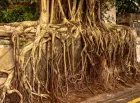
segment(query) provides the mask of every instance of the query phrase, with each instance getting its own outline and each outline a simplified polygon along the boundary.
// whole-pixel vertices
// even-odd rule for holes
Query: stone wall
[[[128,13],[130,14],[120,15],[117,17],[117,24],[119,24],[129,26],[135,29],[136,29],[137,33],[138,34],[136,35],[140,37],[140,14]]]
[[[106,23],[111,23],[116,24],[116,7],[112,7],[112,5],[108,2],[105,4],[107,5],[109,10],[106,11],[102,10],[103,12],[104,17],[103,15],[103,21]]]
[[[8,78],[9,74],[13,71],[14,71],[14,67],[15,65],[14,61],[13,48],[11,45],[11,41],[10,40],[6,40],[2,38],[0,38],[0,88],[4,86]]]

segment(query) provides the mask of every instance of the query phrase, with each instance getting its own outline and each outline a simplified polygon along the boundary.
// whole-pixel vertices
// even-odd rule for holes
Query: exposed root
[[[92,80],[97,82],[103,84],[102,86],[107,89],[112,89],[114,85],[112,81],[119,81],[115,78],[121,77],[121,71],[115,68],[124,68],[126,72],[130,70],[121,63],[130,63],[133,59],[133,55],[129,57],[125,58],[127,55],[136,52],[130,50],[126,53],[124,45],[128,45],[129,48],[134,48],[136,45],[130,45],[129,41],[135,42],[135,39],[129,34],[124,36],[119,33],[123,30],[129,33],[131,32],[131,30],[120,26],[119,30],[114,27],[108,27],[108,30],[111,30],[113,34],[104,34],[98,33],[102,30],[99,29],[95,32],[98,32],[95,36],[93,31],[89,29],[81,29],[81,27],[85,25],[79,25],[74,33],[74,34],[69,32],[69,35],[67,35],[66,31],[60,31],[61,28],[63,28],[63,24],[56,27],[47,27],[47,31],[38,26],[35,40],[28,45],[23,48],[20,57],[21,69],[23,72],[23,77],[22,81],[26,86],[27,80],[29,81],[27,86],[26,87],[29,94],[31,89],[33,93],[42,96],[39,94],[44,94],[41,88],[43,87],[46,91],[49,91],[48,95],[53,99],[59,97],[62,93],[62,96],[66,96],[68,94],[71,84],[76,86],[79,81],[83,82],[87,81],[86,84]],[[30,63],[32,66],[31,70],[33,74],[30,80],[28,79],[28,75],[26,69],[29,69],[28,66]],[[44,47],[43,46],[46,42],[47,54],[48,56],[44,57],[45,55],[42,51]],[[69,24],[65,24],[66,30],[72,29],[73,25]],[[44,58],[46,61],[47,69],[42,65]],[[31,54],[28,58],[24,58],[28,52]],[[122,60],[120,63],[120,58],[118,57],[119,53]],[[51,78],[47,80],[43,77]],[[43,73],[44,70],[47,74]],[[37,71],[41,71],[41,74]],[[125,84],[125,82],[120,82]],[[89,90],[93,92],[90,88]],[[76,34],[77,36],[74,38]],[[123,42],[125,39],[125,43]],[[27,63],[25,59],[27,59]],[[89,79],[85,79],[88,77]]]
[[[99,7],[99,1],[95,0],[91,2],[88,0],[75,0],[75,2],[71,2],[71,0],[65,1],[67,0],[53,0],[49,4],[49,0],[48,0],[47,5],[52,4],[53,6],[47,8],[47,14],[51,11],[51,15],[47,15],[48,18],[40,18],[40,21],[25,22],[8,24],[9,25],[0,26],[0,36],[7,36],[11,38],[13,43],[14,49],[14,54],[16,63],[16,67],[14,71],[8,72],[8,76],[7,80],[4,85],[1,97],[1,102],[3,102],[5,98],[6,93],[10,94],[15,92],[19,95],[21,103],[24,102],[34,103],[35,99],[39,102],[44,100],[51,100],[52,103],[59,101],[64,101],[63,98],[67,96],[71,90],[75,90],[79,91],[87,87],[94,94],[91,85],[102,88],[102,90],[106,90],[111,89],[117,85],[118,81],[126,86],[128,86],[124,78],[123,77],[137,78],[139,73],[139,69],[137,65],[136,58],[136,40],[131,28],[119,25],[105,24],[100,21],[99,9],[97,10],[97,3]],[[15,80],[18,86],[15,86],[12,84]],[[54,6],[57,10],[54,12],[53,10]],[[96,18],[96,10],[98,11],[98,15]],[[64,6],[68,6],[69,8],[64,9]],[[17,88],[12,90],[11,87]],[[70,11],[70,14],[65,12]],[[45,17],[45,12],[42,17]],[[54,24],[48,24],[49,22]],[[64,3],[66,5],[61,5]],[[122,78],[124,79],[117,79]]]

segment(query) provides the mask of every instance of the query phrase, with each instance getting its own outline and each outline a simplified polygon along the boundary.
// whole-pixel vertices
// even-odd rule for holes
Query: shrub
[[[29,20],[37,20],[38,19],[38,15],[35,15],[35,11],[36,12],[34,8],[35,7],[27,6],[18,5],[14,5],[10,8],[6,8],[8,9],[2,10],[0,12],[0,22],[4,22],[8,23],[13,22],[19,22]]]

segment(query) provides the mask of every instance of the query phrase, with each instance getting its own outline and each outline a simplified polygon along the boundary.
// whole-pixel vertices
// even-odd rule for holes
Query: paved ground
[[[80,103],[140,103],[140,84],[137,84],[131,88],[126,88],[125,90],[114,93],[108,94],[102,94],[92,98],[87,99],[86,101]]]

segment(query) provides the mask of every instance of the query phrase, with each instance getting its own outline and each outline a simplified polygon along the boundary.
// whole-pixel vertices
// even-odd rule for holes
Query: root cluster
[[[33,37],[24,37],[24,31],[22,35],[17,35],[16,31],[13,35],[14,49],[16,54],[16,59],[18,62],[17,69],[15,69],[17,73],[16,77],[20,88],[23,96],[25,96],[26,100],[32,102],[34,101],[34,97],[38,97],[38,101],[48,100],[59,101],[63,101],[63,97],[67,96],[71,90],[81,91],[82,89],[87,88],[94,93],[91,87],[91,84],[100,84],[101,87],[107,90],[115,87],[119,83],[127,86],[128,84],[125,78],[129,78],[129,80],[135,79],[138,71],[136,60],[136,44],[135,37],[132,32],[131,28],[123,26],[102,24],[102,26],[94,26],[90,27],[80,23],[68,23],[64,24],[52,25],[52,24],[42,27],[39,23],[37,26],[33,27],[34,26],[22,29],[25,31],[29,28],[28,34],[33,31],[36,31]]]
[[[136,60],[136,38],[131,28],[123,26],[110,24],[105,24],[101,22],[100,13],[100,2],[93,0],[65,0],[63,1],[59,0],[53,1],[55,0],[48,1],[50,0],[42,0],[41,5],[41,10],[44,12],[41,12],[40,21],[26,21],[19,23],[2,24],[0,27],[0,36],[6,36],[10,37],[13,43],[15,62],[15,67],[12,71],[11,77],[9,73],[5,71],[8,75],[9,79],[8,83],[3,85],[2,98],[2,103],[5,99],[5,94],[16,92],[20,98],[20,103],[33,103],[38,102],[38,103],[51,100],[52,103],[57,102],[65,102],[64,97],[66,97],[72,90],[77,91],[81,91],[87,88],[90,92],[94,93],[93,87],[99,86],[105,90],[111,90],[117,86],[117,84],[122,84],[127,86],[138,77],[139,69]]]

